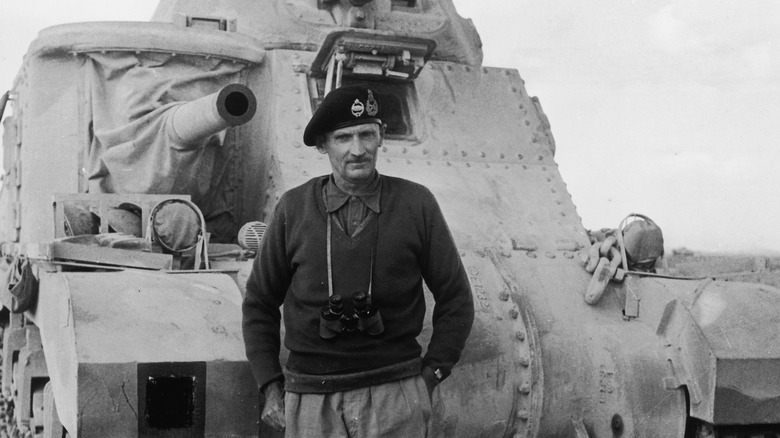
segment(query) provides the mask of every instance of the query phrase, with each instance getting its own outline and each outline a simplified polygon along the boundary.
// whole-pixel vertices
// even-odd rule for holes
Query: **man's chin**
[[[348,172],[346,176],[348,180],[354,183],[367,182],[372,180],[374,175],[374,168],[362,168],[360,169],[354,169]]]

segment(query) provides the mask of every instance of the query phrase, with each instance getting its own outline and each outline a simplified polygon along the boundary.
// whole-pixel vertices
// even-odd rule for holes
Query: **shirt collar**
[[[356,196],[359,199],[374,213],[380,213],[381,176],[376,171],[374,178],[370,184]],[[328,213],[334,212],[341,208],[344,204],[348,202],[351,196],[339,188],[335,183],[332,174],[328,179],[325,185],[326,197],[326,209]]]

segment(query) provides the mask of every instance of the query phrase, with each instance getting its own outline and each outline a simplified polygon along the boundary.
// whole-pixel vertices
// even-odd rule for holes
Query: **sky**
[[[629,212],[650,216],[663,230],[667,249],[685,247],[704,252],[737,252],[780,253],[780,14],[780,2],[773,0],[598,0],[586,2],[579,0],[454,0],[460,14],[473,20],[483,43],[484,65],[518,69],[530,95],[538,96],[551,124],[557,147],[556,160],[586,229],[615,228]],[[149,20],[157,1],[35,0],[0,0],[0,92],[10,88],[27,47],[41,28],[68,22],[106,20]]]

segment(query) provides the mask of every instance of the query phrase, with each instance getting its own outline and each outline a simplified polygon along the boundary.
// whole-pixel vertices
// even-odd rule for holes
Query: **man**
[[[474,307],[467,276],[445,221],[433,195],[420,184],[379,174],[374,167],[385,133],[375,92],[361,87],[345,87],[329,92],[304,131],[304,143],[329,156],[333,174],[314,179],[284,194],[277,205],[247,283],[243,312],[243,330],[247,356],[266,400],[261,419],[291,437],[426,437],[431,423],[431,395],[435,386],[448,375],[460,356],[473,321]],[[424,358],[416,339],[422,328],[425,311],[423,278],[434,296],[433,333]],[[280,305],[284,304],[285,345],[290,352],[284,371],[280,365]]]

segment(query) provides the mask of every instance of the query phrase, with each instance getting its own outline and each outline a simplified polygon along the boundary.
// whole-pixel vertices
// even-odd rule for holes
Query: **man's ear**
[[[327,152],[327,146],[326,139],[324,135],[317,135],[315,141],[315,146],[318,151],[322,154],[326,154]]]

